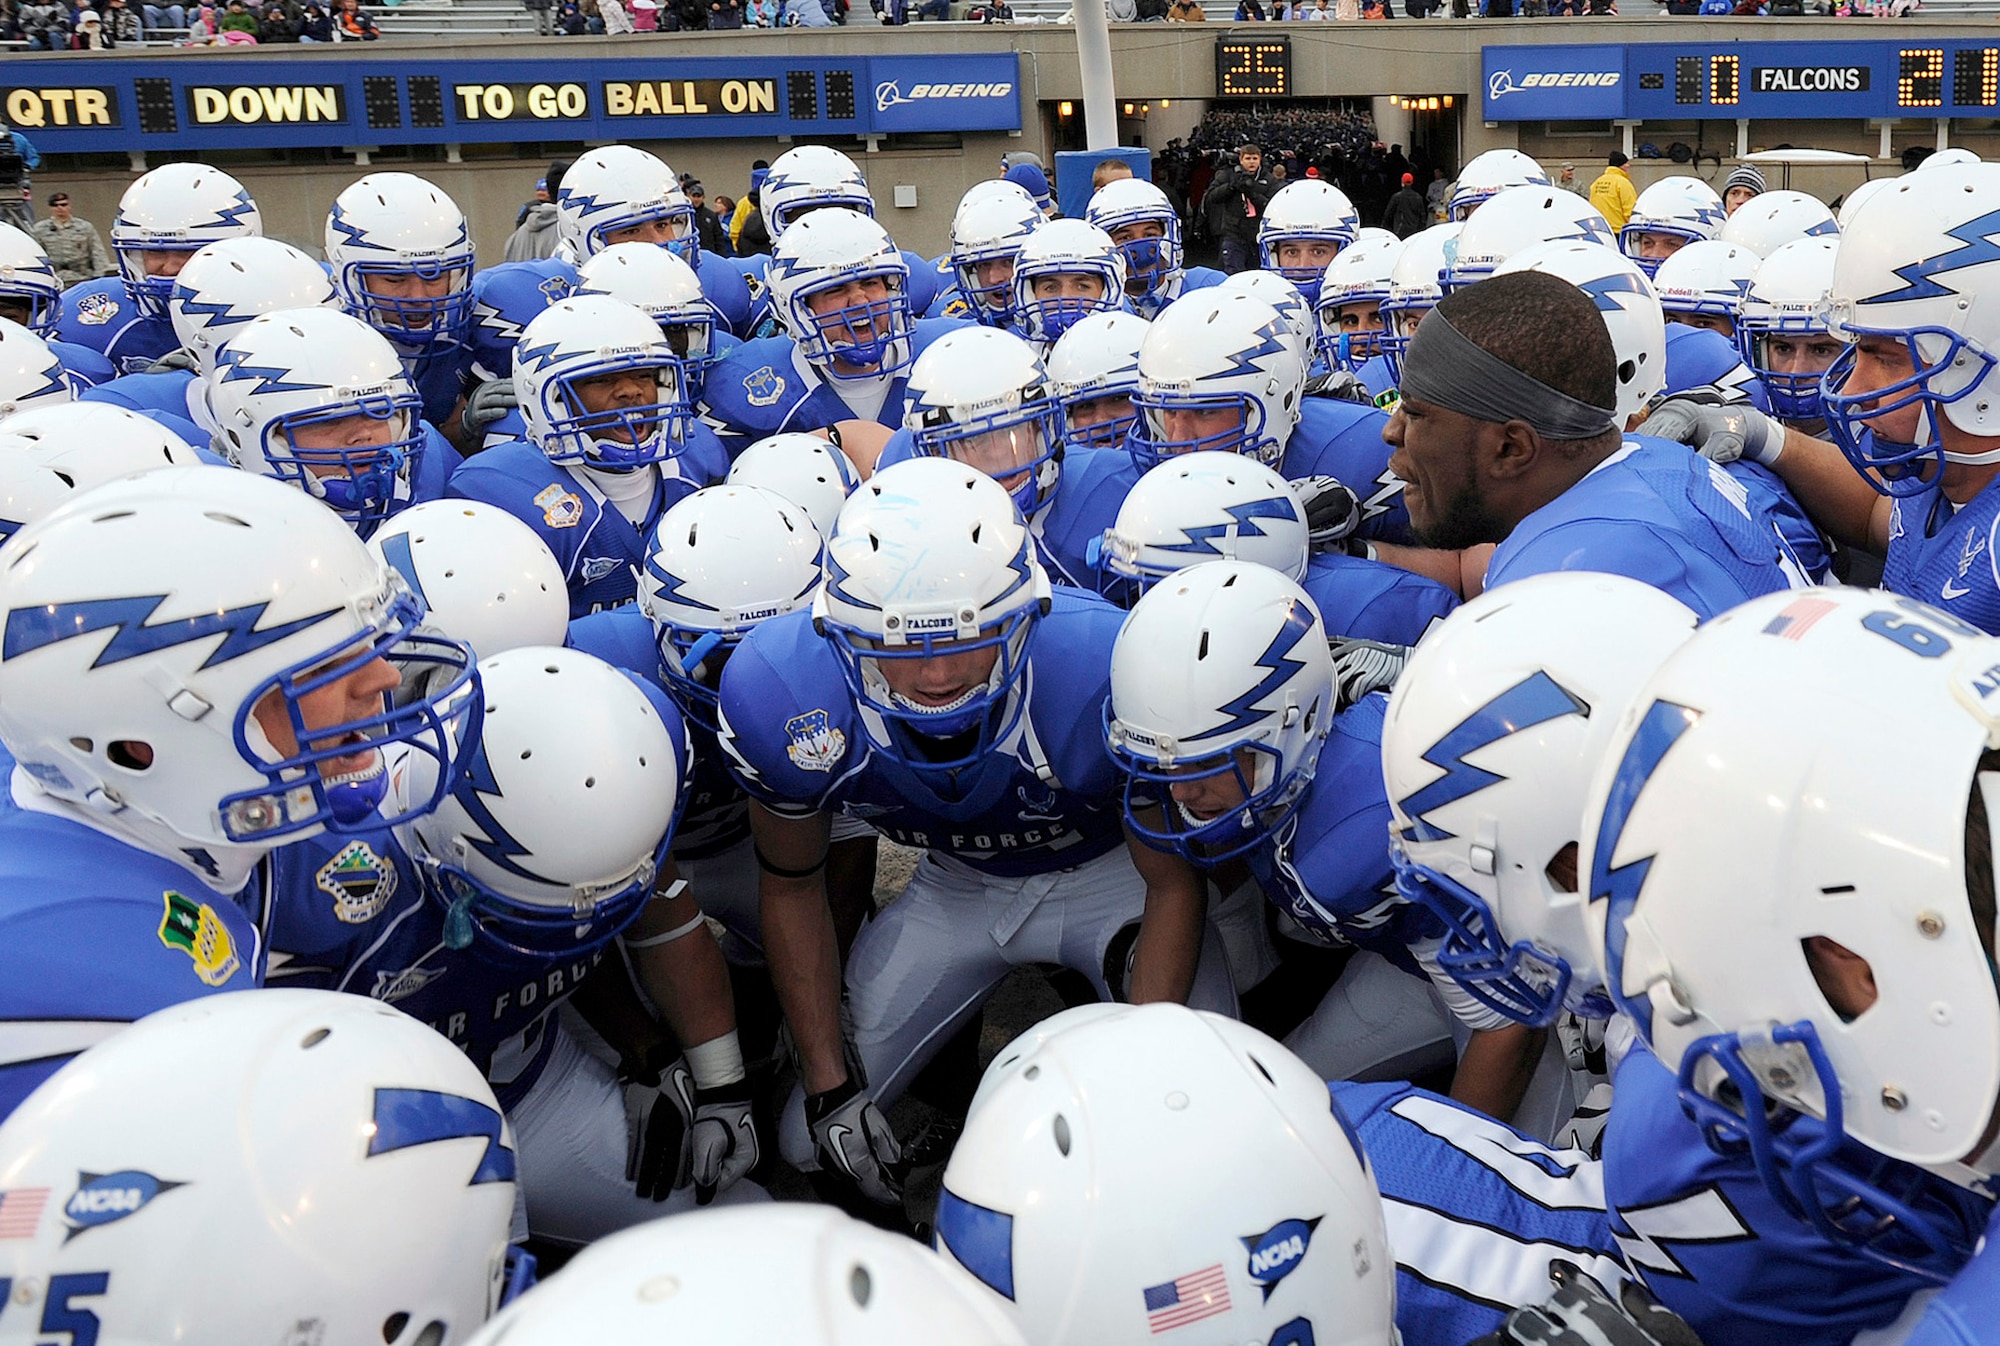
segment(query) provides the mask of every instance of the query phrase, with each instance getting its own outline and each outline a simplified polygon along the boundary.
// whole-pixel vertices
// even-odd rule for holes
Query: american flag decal
[[[1763,627],[1761,633],[1795,641],[1800,640],[1820,620],[1837,608],[1837,603],[1817,598],[1804,598],[1794,602],[1781,611]]]
[[[33,1239],[50,1190],[44,1187],[0,1191],[0,1240]]]
[[[1218,1264],[1162,1284],[1144,1288],[1143,1295],[1150,1332],[1155,1335],[1226,1312],[1232,1307],[1223,1266]]]

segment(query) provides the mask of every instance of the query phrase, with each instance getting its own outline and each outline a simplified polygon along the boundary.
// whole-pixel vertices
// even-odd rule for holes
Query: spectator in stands
[[[331,16],[317,0],[310,0],[303,8],[299,22],[299,39],[301,43],[329,43],[333,41]]]
[[[1106,0],[1106,9],[1107,19],[1112,22],[1137,22],[1136,0]]]
[[[835,26],[834,18],[828,12],[821,0],[783,0],[782,9],[785,25],[821,28]]]
[[[137,12],[126,5],[125,0],[105,0],[105,7],[102,13],[106,44],[110,46],[141,46],[144,41],[144,31],[141,19]]]
[[[1206,15],[1201,5],[1194,0],[1173,0],[1167,15],[1168,21],[1195,22],[1206,22]]]
[[[179,3],[146,3],[141,6],[144,25],[149,32],[163,30],[181,30],[186,28],[186,7]]]
[[[227,6],[218,24],[219,33],[241,32],[246,33],[253,38],[257,35],[258,21],[256,15],[249,12],[243,0],[227,0]]]
[[[351,40],[374,41],[380,36],[373,18],[360,8],[359,0],[340,0],[340,6],[336,15],[334,24],[337,40]]]
[[[1264,21],[1268,18],[1259,0],[1238,0],[1235,15],[1236,22],[1255,21]]]
[[[1725,215],[1731,215],[1742,206],[1767,189],[1765,180],[1759,170],[1752,165],[1744,164],[1734,169],[1727,178],[1722,196]]]
[[[70,17],[70,48],[74,50],[102,50],[108,45],[104,36],[101,15],[85,0],[79,0]]]
[[[297,43],[299,39],[299,26],[288,17],[282,4],[274,1],[266,9],[259,23],[258,34],[260,45]]]
[[[523,0],[524,6],[534,19],[538,36],[555,36],[555,9],[553,0]]]
[[[557,12],[556,23],[558,34],[566,36],[588,35],[588,24],[576,0],[565,0]]]
[[[1629,159],[1623,152],[1614,150],[1607,157],[1607,167],[1590,188],[1589,201],[1606,219],[1615,237],[1629,220],[1636,200],[1636,191],[1630,179],[1628,167]]]
[[[922,0],[915,12],[916,18],[948,21],[951,17],[951,9],[950,0]]]
[[[1404,172],[1400,178],[1401,188],[1390,198],[1382,219],[1382,226],[1402,238],[1407,238],[1428,226],[1428,210],[1425,197],[1416,191],[1414,173]]]
[[[712,32],[742,29],[744,19],[742,0],[710,0],[708,7],[708,27]],[[600,0],[601,8],[604,0]]]
[[[61,7],[54,3],[30,3],[22,4],[20,11],[20,27],[29,50],[59,50],[66,46],[67,28]]]

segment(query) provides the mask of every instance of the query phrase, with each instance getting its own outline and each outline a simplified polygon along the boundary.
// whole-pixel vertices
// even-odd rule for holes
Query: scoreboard
[[[1216,96],[1223,98],[1289,98],[1292,93],[1292,55],[1290,37],[1258,38],[1223,36],[1216,40]]]
[[[1949,39],[1933,41],[1869,41],[1637,44],[1628,47],[1490,46],[1483,49],[1483,112],[1485,120],[1854,119],[2000,117],[2000,40]]]

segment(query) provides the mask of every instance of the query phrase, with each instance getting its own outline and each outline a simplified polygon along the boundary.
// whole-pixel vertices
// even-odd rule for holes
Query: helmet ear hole
[[[1070,1127],[1064,1115],[1057,1114],[1053,1120],[1052,1127],[1053,1137],[1058,1150],[1065,1158],[1070,1155],[1072,1140]]]
[[[145,772],[153,766],[154,754],[151,744],[136,740],[116,740],[106,746],[106,757],[115,765],[134,772]]]
[[[858,1307],[867,1307],[872,1296],[872,1276],[864,1266],[856,1265],[851,1271],[849,1279],[849,1292]]]
[[[1275,1078],[1261,1060],[1253,1054],[1249,1054],[1248,1059],[1265,1081],[1275,1087],[1276,1083]]]

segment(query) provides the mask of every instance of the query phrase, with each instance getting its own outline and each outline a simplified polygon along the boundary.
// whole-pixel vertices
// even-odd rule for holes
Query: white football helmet
[[[801,354],[824,374],[834,378],[876,378],[907,366],[912,359],[911,340],[914,318],[909,299],[909,264],[886,231],[870,217],[845,207],[832,206],[813,211],[775,243],[767,275],[773,313],[798,344]],[[883,294],[815,313],[813,297],[857,284],[871,289],[879,283]]]
[[[1664,386],[1666,361],[1664,316],[1650,282],[1635,262],[1601,243],[1567,241],[1532,245],[1513,255],[1496,274],[1530,271],[1552,274],[1573,284],[1592,299],[1604,319],[1616,352],[1618,399],[1615,415],[1623,422],[1647,407]]]
[[[568,595],[562,569],[536,531],[497,506],[469,499],[440,499],[415,505],[384,524],[368,541],[367,547],[401,575],[408,588],[427,605],[424,629],[467,645],[480,659],[526,645],[561,645],[566,638],[569,615]]]
[[[1379,315],[1381,301],[1387,298],[1394,265],[1403,248],[1403,241],[1387,231],[1363,231],[1371,235],[1349,245],[1327,266],[1320,282],[1315,313],[1315,351],[1332,366],[1352,371],[1381,352],[1380,330],[1345,331],[1341,324],[1340,310],[1351,305],[1375,304]]]
[[[1822,371],[1780,371],[1769,347],[1772,335],[1800,338],[1828,334],[1827,302],[1833,283],[1836,255],[1842,241],[1834,236],[1796,240],[1775,250],[1759,264],[1743,300],[1737,321],[1737,345],[1745,363],[1765,386],[1772,413],[1788,419],[1813,420],[1822,418],[1820,387]]]
[[[1829,435],[1874,487],[1892,495],[1915,495],[1936,489],[1919,471],[1927,463],[2000,461],[2000,452],[1960,454],[1945,451],[1939,432],[1939,418],[1974,436],[2000,436],[2000,319],[1976,301],[2000,275],[1983,248],[1966,245],[1965,234],[2000,207],[2000,166],[1981,164],[1905,175],[1871,198],[1854,218],[1854,233],[1838,248],[1828,311],[1830,332],[1851,346],[1822,378],[1822,403]],[[1844,390],[1855,369],[1854,341],[1873,335],[1892,337],[1909,353],[1915,372],[1891,385],[1848,396]],[[1916,443],[1897,443],[1869,425],[1870,420],[1914,405],[1920,410]]]
[[[391,822],[433,808],[456,774],[458,747],[478,739],[478,706],[444,707],[442,701],[477,682],[468,649],[418,634],[423,605],[333,514],[294,490],[227,468],[160,468],[88,491],[21,530],[8,544],[15,561],[0,579],[6,638],[0,657],[0,740],[49,794],[110,813],[126,809],[198,845],[264,846],[321,831],[351,832],[381,825],[387,773],[382,750],[402,742],[436,763],[437,790],[412,796]],[[304,704],[314,693],[387,657],[455,670],[435,694],[334,726],[314,723]]]
[[[1006,192],[967,193],[954,215],[950,235],[950,264],[957,288],[977,321],[987,326],[1012,327],[1015,318],[1012,266],[1023,242],[1046,218],[1024,189],[1000,179],[997,183],[1014,190]],[[1006,262],[1006,275],[987,284],[979,275],[983,267],[989,269]]]
[[[1863,204],[1872,197],[1895,182],[1894,178],[1874,179],[1870,178],[1845,193],[1835,214],[1837,227],[1844,233]],[[1934,155],[1925,161],[1926,166],[1939,156]]]
[[[1315,321],[1311,305],[1293,283],[1273,270],[1249,269],[1230,276],[1212,288],[1228,293],[1244,293],[1261,300],[1276,310],[1296,342],[1303,363],[1311,365],[1315,332]]]
[[[820,436],[797,432],[787,432],[754,442],[734,459],[724,484],[761,487],[804,509],[822,539],[830,535],[844,501],[860,483],[860,475],[848,455]]]
[[[1761,193],[1732,213],[1717,236],[1724,241],[1737,244],[1765,257],[1785,243],[1807,237],[1838,236],[1840,231],[1832,212],[1823,202],[1802,192],[1781,190]]]
[[[1260,846],[1291,822],[1302,802],[1334,715],[1333,670],[1324,626],[1312,601],[1289,575],[1249,560],[1214,560],[1195,564],[1152,588],[1135,604],[1114,645],[1105,732],[1107,751],[1127,775],[1124,804],[1127,826],[1150,846],[1179,853],[1197,865],[1210,866]],[[1213,778],[1232,782],[1241,801],[1205,817],[1180,803],[1174,790]]]
[[[1825,588],[1765,595],[1711,620],[1653,676],[1626,712],[1588,792],[1580,863],[1589,902],[1603,910],[1606,987],[1681,1084],[1681,1098],[1714,1146],[1750,1157],[1774,1195],[1832,1242],[1941,1280],[1959,1267],[1981,1231],[1944,1218],[1929,1173],[1961,1185],[1987,1187],[2000,1165],[1990,1123],[2000,1098],[2000,1006],[1991,959],[1995,712],[1999,642],[1943,613],[1883,592]],[[1800,1124],[1786,1110],[1808,1113],[1824,1125]],[[1888,1174],[1874,1154],[1901,1162]]]
[[[1980,164],[1983,159],[1972,150],[1961,147],[1952,147],[1937,151],[1925,157],[1913,171],[1934,170]]]
[[[206,245],[189,258],[173,281],[168,313],[182,348],[194,357],[198,373],[206,377],[214,371],[217,348],[239,332],[252,319],[268,312],[319,307],[339,307],[340,300],[324,268],[300,250],[277,239],[256,236],[231,239]]]
[[[41,336],[10,320],[0,318],[0,420],[30,407],[67,403],[75,398],[75,386],[60,359]]]
[[[826,146],[801,145],[787,151],[771,163],[759,193],[760,209],[774,244],[788,228],[810,212],[829,207],[842,207],[873,218],[875,204],[859,167],[843,152]]]
[[[1406,239],[1392,267],[1388,293],[1378,306],[1383,323],[1380,348],[1396,383],[1400,386],[1402,358],[1424,315],[1434,308],[1444,293],[1444,276],[1455,257],[1461,223],[1445,223],[1424,230]]]
[[[112,404],[92,402],[56,403],[35,406],[8,417],[0,431],[0,541],[82,492],[110,481],[163,466],[201,466],[199,454],[164,426],[136,412]]]
[[[1512,1020],[1546,1027],[1565,1009],[1608,1019],[1587,900],[1576,888],[1574,858],[1585,791],[1623,712],[1646,678],[1693,633],[1698,618],[1686,606],[1653,587],[1617,575],[1559,571],[1492,589],[1452,614],[1417,647],[1392,693],[1382,737],[1383,772],[1393,815],[1391,849],[1401,895],[1435,914],[1446,930],[1436,961],[1475,1000]]]
[[[907,380],[905,422],[915,454],[951,458],[988,474],[1004,485],[1023,516],[1031,517],[1051,503],[1060,480],[1063,449],[1059,408],[1044,368],[1033,347],[1011,332],[984,327],[952,331],[932,343],[915,363]]]
[[[745,634],[766,620],[809,607],[821,579],[825,552],[822,538],[805,509],[767,489],[751,485],[727,484],[701,489],[676,503],[663,515],[652,539],[639,581],[638,606],[652,622],[666,688],[685,716],[713,732],[719,730],[717,690],[723,666]]]
[[[514,1133],[479,1070],[445,1038],[396,1009],[363,996],[294,988],[205,997],[154,1013],[85,1052],[52,1077],[0,1126],[0,1162],[8,1176],[14,1233],[0,1247],[0,1277],[15,1287],[9,1314],[83,1340],[141,1346],[181,1341],[381,1342],[388,1346],[452,1346],[465,1341],[501,1300],[517,1181]],[[33,1339],[26,1325],[8,1337]]]
[[[447,194],[423,178],[405,172],[372,173],[349,186],[335,199],[325,225],[325,256],[333,271],[342,306],[402,347],[432,353],[466,344],[474,299],[470,285],[476,261],[465,214]]]
[[[1279,245],[1289,242],[1323,242],[1333,245],[1337,253],[1354,243],[1360,228],[1359,216],[1349,197],[1333,184],[1311,178],[1286,183],[1273,195],[1265,211],[1258,239],[1261,266],[1293,283],[1310,307],[1316,303],[1325,265],[1283,266],[1278,257]]]
[[[1394,1323],[1396,1266],[1386,1235],[1382,1201],[1361,1150],[1315,1073],[1278,1043],[1245,1024],[1171,1003],[1118,1007],[1080,1019],[1021,1054],[972,1112],[944,1175],[936,1222],[939,1252],[980,1279],[1036,1346],[1138,1346],[1166,1333],[1193,1346],[1315,1342],[1322,1346],[1389,1346],[1399,1340]]]
[[[684,367],[684,377],[691,396],[698,393],[707,370],[721,355],[715,335],[723,323],[717,308],[706,298],[695,270],[671,250],[644,243],[613,244],[581,265],[577,293],[605,294],[638,308],[653,318]]]
[[[556,1276],[497,1316],[471,1346],[571,1346],[586,1339],[596,1346],[646,1346],[669,1340],[701,1341],[704,1346],[930,1346],[1025,1346],[1017,1329],[969,1277],[912,1240],[870,1227],[824,1204],[769,1204],[684,1214],[630,1228],[592,1244]],[[745,1266],[745,1250],[755,1250],[754,1267]]]
[[[860,485],[843,509],[826,547],[825,578],[812,607],[815,625],[832,645],[861,715],[862,726],[877,749],[917,773],[949,772],[985,759],[1023,714],[1030,640],[1052,601],[1051,587],[1027,528],[1004,487],[976,469],[948,459],[923,457],[892,465]],[[934,705],[895,693],[881,670],[884,661],[919,659],[988,648],[998,651],[989,677],[947,704]],[[934,743],[964,733],[968,748],[961,757],[942,761],[912,741],[919,736]]]
[[[681,716],[659,690],[587,653],[556,647],[523,646],[479,661],[485,704],[482,737],[467,750],[463,773],[435,809],[402,831],[428,895],[444,908],[444,941],[455,949],[479,943],[516,956],[544,957],[583,954],[601,947],[633,921],[648,901],[682,806],[689,753]],[[427,759],[414,760],[401,786],[422,797],[438,785]]]
[[[1091,314],[1071,327],[1052,347],[1044,364],[1061,415],[1064,444],[1073,448],[1121,448],[1139,414],[1129,401],[1139,382],[1138,353],[1150,328],[1147,321],[1129,312]],[[1078,424],[1078,416],[1093,416],[1091,424]]]
[[[1733,328],[1745,292],[1761,258],[1746,247],[1716,239],[1689,244],[1661,263],[1653,278],[1654,289],[1669,320],[1677,320],[1681,314],[1705,314],[1728,319]]]
[[[1682,245],[1716,238],[1726,217],[1721,199],[1706,182],[1693,176],[1670,176],[1656,181],[1637,196],[1630,219],[1618,235],[1621,250],[1636,261],[1650,278],[1656,274],[1663,259],[1643,256],[1642,235],[1663,235],[1682,240]]]
[[[698,270],[700,251],[694,208],[670,166],[648,151],[622,144],[591,149],[574,161],[563,176],[556,199],[559,256],[578,266],[617,241],[609,236],[624,230],[657,224],[656,238],[642,239],[670,249]]]
[[[1305,365],[1293,331],[1270,305],[1250,295],[1212,288],[1183,297],[1153,322],[1140,349],[1140,383],[1131,400],[1142,412],[1127,441],[1136,462],[1144,469],[1177,454],[1206,449],[1246,454],[1272,466],[1278,465],[1300,416]],[[1188,434],[1170,424],[1174,412],[1212,412],[1233,408],[1239,412],[1234,424],[1216,432]]]
[[[18,321],[45,338],[54,336],[63,288],[39,240],[12,225],[0,223],[0,306],[21,305],[26,308]]]
[[[530,322],[515,350],[514,382],[528,438],[554,463],[617,469],[662,462],[684,452],[693,423],[683,365],[655,320],[634,306],[606,295],[578,293],[555,303]],[[610,386],[598,381],[627,374],[635,377]]]
[[[389,341],[360,320],[338,310],[317,308],[266,313],[241,326],[216,353],[216,365],[207,378],[206,399],[218,427],[216,445],[236,468],[285,481],[328,505],[364,537],[384,520],[408,505],[427,442],[420,399]]]
[[[1448,220],[1455,222],[1464,222],[1487,200],[1509,188],[1523,185],[1552,186],[1549,178],[1536,161],[1520,151],[1512,149],[1496,149],[1481,153],[1463,167],[1448,201]]]
[[[1126,494],[1112,527],[1093,545],[1102,591],[1125,607],[1167,576],[1198,562],[1215,559],[1239,560],[1268,566],[1298,583],[1306,574],[1310,535],[1302,507],[1284,479],[1272,468],[1237,453],[1197,452],[1176,456],[1147,471]]]
[[[1158,237],[1139,237],[1116,243],[1125,263],[1128,299],[1141,315],[1150,318],[1179,296],[1185,258],[1179,214],[1162,190],[1151,182],[1128,176],[1111,182],[1094,192],[1086,210],[1086,221],[1110,236],[1132,225],[1158,224],[1162,231]]]
[[[1455,254],[1447,259],[1443,283],[1445,292],[1465,287],[1494,273],[1512,255],[1534,244],[1566,240],[1593,242],[1615,247],[1617,242],[1603,215],[1586,198],[1551,185],[1510,188],[1490,198],[1474,220],[1468,220],[1457,237]]]
[[[1071,326],[1092,313],[1116,311],[1123,308],[1127,275],[1125,255],[1104,230],[1084,220],[1058,219],[1042,223],[1019,248],[1014,272],[1014,301],[1018,329],[1031,341],[1053,343]],[[1056,295],[1038,299],[1033,290],[1038,277],[1091,276],[1101,284],[1098,296]]]
[[[239,181],[221,170],[199,163],[172,163],[146,172],[124,191],[111,228],[110,241],[128,297],[141,317],[166,320],[173,284],[172,277],[148,274],[144,254],[151,251],[194,252],[209,243],[264,233],[259,209]]]

